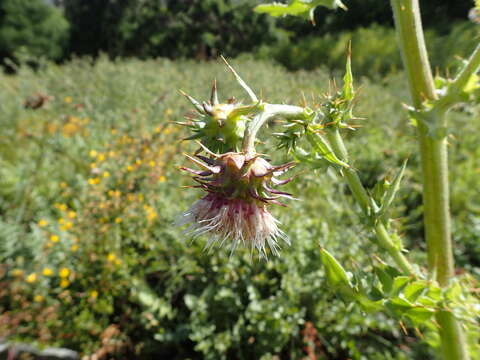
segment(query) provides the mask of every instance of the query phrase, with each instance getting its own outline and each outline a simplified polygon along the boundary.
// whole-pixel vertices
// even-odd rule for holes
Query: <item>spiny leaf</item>
[[[350,42],[347,56],[346,69],[345,74],[343,79],[344,83],[343,90],[343,95],[346,100],[350,101],[354,98],[353,77],[351,67],[351,44]]]
[[[307,139],[310,143],[316,152],[330,162],[337,165],[348,168],[350,167],[348,164],[338,158],[334,153],[325,139],[321,135],[307,132]]]
[[[391,185],[387,190],[383,199],[383,202],[379,211],[378,215],[380,216],[384,215],[390,206],[394,199],[396,194],[400,188],[400,184],[406,168],[407,162],[407,160],[405,160],[399,172]]]
[[[259,101],[257,97],[253,91],[238,74],[223,56],[221,54],[221,58],[232,73],[236,79],[237,81],[247,93],[251,99],[253,103],[258,103]]]
[[[353,288],[349,280],[346,272],[343,268],[333,256],[325,249],[321,249],[320,254],[322,262],[325,268],[326,274],[329,284],[336,288],[346,290],[350,290],[350,292],[353,292]]]

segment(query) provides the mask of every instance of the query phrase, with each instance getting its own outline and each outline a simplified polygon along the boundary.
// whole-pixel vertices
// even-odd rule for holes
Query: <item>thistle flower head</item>
[[[266,257],[268,249],[274,254],[278,254],[280,239],[289,244],[287,236],[278,227],[279,222],[274,218],[268,210],[269,204],[285,205],[278,200],[282,198],[292,198],[291,194],[277,190],[271,187],[288,183],[292,179],[279,180],[275,177],[291,168],[295,164],[291,163],[278,166],[273,166],[267,161],[258,155],[249,156],[243,153],[231,152],[209,158],[198,155],[196,157],[186,156],[202,170],[197,170],[186,168],[181,169],[194,174],[193,179],[199,184],[195,187],[205,190],[208,194],[193,204],[191,208],[182,214],[177,221],[178,225],[190,224],[186,231],[195,237],[204,234],[209,234],[210,238],[206,246],[207,248],[216,243],[222,245],[230,239],[232,252],[241,243],[252,250],[257,249],[261,257]]]

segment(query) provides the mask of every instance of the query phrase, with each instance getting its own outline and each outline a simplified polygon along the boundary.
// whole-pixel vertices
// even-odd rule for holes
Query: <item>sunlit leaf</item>
[[[342,295],[347,296],[354,296],[355,294],[354,290],[350,282],[346,272],[342,266],[338,262],[327,250],[321,249],[320,253],[322,262],[324,266],[326,274],[329,284],[336,289],[338,289]]]
[[[293,0],[286,4],[276,2],[269,4],[261,4],[255,7],[255,11],[259,13],[266,13],[272,16],[277,17],[289,15],[294,16],[300,16],[307,17],[313,22],[314,11],[317,6],[323,6],[331,9],[335,9],[339,7],[346,10],[345,5],[339,0]]]

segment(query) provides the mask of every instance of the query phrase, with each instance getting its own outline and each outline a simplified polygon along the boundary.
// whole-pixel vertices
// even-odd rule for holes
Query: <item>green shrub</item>
[[[296,41],[295,37],[277,46],[270,47],[266,46],[259,50],[259,57],[264,58],[273,58],[290,70],[305,69],[309,70],[325,66],[333,70],[343,70],[345,53],[350,41],[352,45],[352,52],[355,59],[352,65],[356,74],[376,77],[400,70],[402,65],[399,51],[397,45],[395,32],[393,28],[375,25],[365,28],[359,28],[349,32],[329,33],[322,35],[311,35]],[[477,25],[465,22],[456,24],[450,33],[441,35],[432,30],[426,32],[432,66],[453,69],[457,68],[459,61],[455,56],[446,57],[442,55],[447,53],[465,57],[468,56],[478,42],[479,34]]]
[[[33,59],[40,57],[44,57],[50,59],[59,59],[63,56],[68,37],[68,31],[69,27],[67,22],[61,13],[57,8],[47,5],[43,0],[3,0],[0,4],[0,59],[7,57],[14,58],[17,54]]]
[[[243,52],[253,50],[261,44],[273,41],[276,36],[273,20],[252,12],[256,0],[176,0],[120,1],[100,0],[86,2],[82,0],[67,0],[65,4],[67,16],[72,25],[71,52],[80,55],[87,54],[96,55],[100,52],[106,52],[111,56],[134,56],[144,58],[161,56],[171,58],[187,57],[201,59],[216,57],[221,53],[231,57]]]

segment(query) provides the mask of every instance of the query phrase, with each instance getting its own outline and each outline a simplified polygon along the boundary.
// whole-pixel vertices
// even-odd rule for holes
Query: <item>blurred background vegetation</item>
[[[302,69],[311,69],[324,66],[335,69],[341,65],[347,43],[351,38],[356,59],[354,70],[358,73],[373,75],[381,75],[400,68],[400,59],[394,39],[393,25],[389,2],[380,0],[346,1],[349,11],[330,11],[324,8],[318,8],[315,13],[315,26],[301,19],[291,17],[277,20],[252,12],[253,7],[262,1],[255,0],[99,0],[1,0],[0,5],[0,61],[7,58],[14,59],[28,55],[34,58],[41,56],[58,61],[66,61],[76,56],[107,54],[111,59],[121,57],[149,58],[166,57],[171,59],[188,58],[203,60],[216,58],[220,53],[229,58],[248,53],[264,59],[273,59],[291,70]],[[465,54],[476,42],[475,24],[468,22],[467,15],[474,2],[468,0],[435,0],[422,3],[423,21],[427,31],[433,66],[452,66],[454,57],[442,56],[447,52],[456,55]]]
[[[319,247],[326,247],[347,267],[371,271],[372,255],[381,254],[367,238],[371,236],[357,219],[358,209],[343,181],[325,167],[314,172],[298,166],[296,180],[287,186],[301,201],[289,202],[289,209],[272,209],[293,242],[291,247],[282,249],[282,257],[265,262],[251,259],[248,251],[240,250],[230,258],[227,248],[204,253],[205,238],[192,242],[172,225],[174,218],[201,195],[195,190],[179,188],[192,182],[174,167],[185,163],[182,154],[194,148],[180,140],[187,134],[171,122],[181,120],[190,107],[178,93],[179,87],[199,99],[206,99],[212,79],[217,78],[222,99],[245,97],[223,65],[215,60],[222,52],[246,80],[266,101],[299,104],[304,96],[312,106],[329,87],[329,79],[344,67],[347,42],[352,39],[354,69],[360,94],[356,111],[360,128],[348,134],[348,145],[354,161],[369,189],[380,179],[392,177],[405,158],[410,158],[407,173],[395,210],[395,226],[405,237],[412,257],[425,264],[419,171],[414,131],[401,104],[409,101],[394,34],[387,0],[348,1],[349,12],[316,11],[316,26],[289,17],[278,21],[252,13],[254,0],[94,0],[0,0],[0,56],[6,70],[0,77],[0,337],[47,346],[67,346],[95,359],[399,359],[422,359],[434,357],[422,341],[433,342],[428,333],[408,329],[402,333],[398,323],[381,314],[366,315],[354,304],[344,303],[329,292],[319,260]],[[469,272],[480,278],[480,215],[478,142],[480,107],[462,105],[450,113],[450,121],[455,124],[450,138],[452,201],[457,272]],[[471,1],[437,1],[421,2],[433,66],[452,71],[479,40],[478,25],[467,21]],[[272,155],[273,163],[285,161],[272,140],[262,145],[261,151]]]

